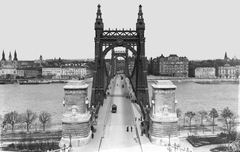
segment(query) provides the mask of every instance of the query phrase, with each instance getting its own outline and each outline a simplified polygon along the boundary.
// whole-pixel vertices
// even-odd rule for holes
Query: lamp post
[[[170,145],[170,132],[169,134],[169,147]]]
[[[69,147],[72,148],[71,141],[71,136],[72,138],[71,134],[69,135],[70,141]]]
[[[177,146],[175,142],[174,145],[174,152],[176,152]]]

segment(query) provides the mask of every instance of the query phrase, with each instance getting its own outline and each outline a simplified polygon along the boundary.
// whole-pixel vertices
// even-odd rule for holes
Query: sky
[[[176,54],[179,56],[185,56],[190,60],[223,59],[226,51],[229,58],[236,57],[240,59],[240,0],[180,0],[148,0],[143,1],[139,0],[91,0],[87,1],[75,0],[0,0],[0,52],[4,51],[7,57],[12,52],[17,51],[19,60],[33,60],[38,59],[41,54],[44,59],[62,58],[63,59],[79,59],[94,58],[94,35],[95,37],[94,25],[96,17],[97,5],[101,5],[102,16],[104,24],[104,29],[123,29],[136,29],[136,24],[139,4],[142,4],[143,15],[145,23],[145,35],[146,39],[145,46],[145,54],[148,58],[162,55],[167,56],[171,54]]]

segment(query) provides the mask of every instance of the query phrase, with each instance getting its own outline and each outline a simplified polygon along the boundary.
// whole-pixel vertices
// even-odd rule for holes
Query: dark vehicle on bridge
[[[115,113],[117,112],[117,107],[114,103],[112,106],[112,111],[110,112]]]

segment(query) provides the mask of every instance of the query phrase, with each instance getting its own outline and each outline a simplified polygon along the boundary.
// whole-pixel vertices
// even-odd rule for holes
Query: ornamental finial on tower
[[[138,19],[137,20],[136,29],[145,29],[145,25],[143,17],[142,6],[143,5],[139,5]]]
[[[101,15],[102,15],[101,11],[101,7],[99,3],[98,5],[97,8],[98,6],[97,15],[97,19],[101,19]]]
[[[95,31],[97,29],[101,29],[102,31],[103,27],[102,16],[100,15],[102,15],[100,7],[101,8],[100,4],[99,3],[97,7],[99,8],[98,9],[96,15],[97,15],[95,25]]]
[[[139,5],[138,20],[139,19],[143,19],[142,6],[143,5]]]

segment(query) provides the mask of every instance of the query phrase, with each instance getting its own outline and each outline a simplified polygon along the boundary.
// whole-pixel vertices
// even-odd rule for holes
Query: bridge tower
[[[149,121],[148,113],[148,109],[150,105],[149,102],[146,65],[145,48],[145,35],[144,37],[145,26],[142,9],[142,7],[140,4],[136,26],[136,30],[128,30],[124,29],[120,30],[117,29],[113,30],[112,29],[104,30],[104,25],[102,17],[101,7],[102,6],[98,5],[95,24],[95,63],[93,77],[92,90],[91,105],[97,112],[99,108],[103,103],[104,97],[105,97],[108,84],[110,79],[113,74],[109,74],[106,69],[105,56],[108,52],[112,50],[116,47],[123,47],[132,52],[135,57],[135,63],[134,67],[132,71],[128,77],[136,95],[138,105],[139,104],[143,114],[146,121]],[[125,66],[128,66],[128,59],[127,62]]]
[[[152,95],[151,107],[150,118],[150,128],[149,126],[150,139],[152,143],[159,145],[177,144],[179,143],[178,132],[178,120],[176,112],[176,105],[175,94],[176,86],[169,80],[159,80],[152,84],[152,90],[153,88]]]
[[[71,145],[73,147],[79,147],[88,144],[90,141],[92,133],[91,128],[91,112],[88,110],[90,109],[89,104],[87,92],[88,88],[88,85],[83,81],[69,81],[64,87],[64,92],[65,94],[63,103],[63,107],[62,128],[62,137],[60,141],[59,146],[62,147]]]

